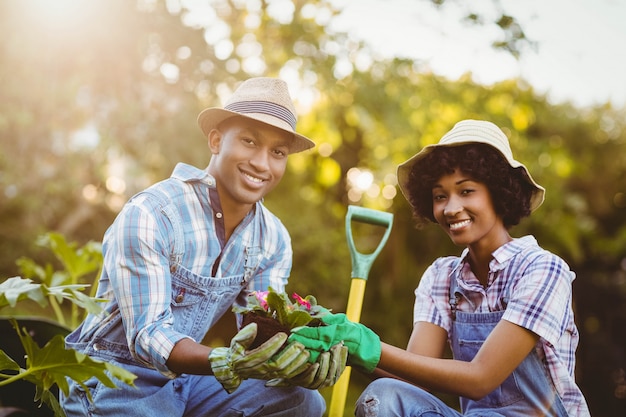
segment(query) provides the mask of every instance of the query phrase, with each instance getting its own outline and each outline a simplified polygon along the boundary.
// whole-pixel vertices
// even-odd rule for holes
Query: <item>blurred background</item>
[[[405,347],[412,327],[413,291],[426,267],[438,256],[461,253],[436,226],[416,230],[407,204],[396,185],[396,166],[427,144],[434,143],[459,120],[471,118],[492,120],[509,135],[514,153],[547,190],[545,205],[511,231],[514,236],[534,234],[543,247],[562,256],[577,274],[573,301],[581,337],[576,376],[595,417],[626,415],[626,91],[623,19],[626,15],[623,0],[583,0],[544,2],[483,1],[427,0],[310,0],[89,0],[0,0],[0,281],[21,273],[16,261],[25,255],[42,263],[55,261],[37,242],[40,235],[53,230],[80,244],[99,240],[124,203],[139,190],[169,176],[178,161],[205,168],[210,157],[206,142],[195,121],[202,108],[221,105],[240,81],[253,76],[276,76],[287,80],[299,112],[298,131],[316,140],[316,149],[290,156],[287,175],[265,202],[291,231],[295,258],[288,291],[315,295],[321,305],[345,312],[352,271],[344,221],[348,204],[394,213],[391,237],[369,273],[361,321],[379,333],[384,341]],[[376,230],[354,229],[358,248],[365,253],[380,240]],[[368,379],[354,371],[345,415],[352,415],[351,406]],[[229,339],[233,323],[227,318],[211,337],[216,343]],[[23,314],[48,314],[34,309]]]

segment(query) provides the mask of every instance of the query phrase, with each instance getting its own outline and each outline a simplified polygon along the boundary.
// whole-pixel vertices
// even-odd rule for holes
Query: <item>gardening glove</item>
[[[301,343],[311,352],[310,361],[315,362],[320,353],[328,351],[330,347],[342,342],[347,346],[349,354],[347,360],[348,365],[356,366],[368,372],[372,372],[380,360],[381,352],[381,344],[379,336],[362,324],[349,321],[344,313],[338,314],[327,314],[320,319],[326,325],[317,327],[300,327],[292,330],[289,340]]]
[[[247,364],[236,364],[235,369],[240,376],[244,378],[248,378],[268,380],[276,378],[291,378],[301,373],[308,367],[310,354],[300,342],[291,342],[268,360],[264,362],[250,366]],[[281,347],[287,339],[287,335],[283,332],[280,340],[284,341],[282,342]]]
[[[312,364],[308,364],[308,368],[303,372],[292,378],[281,378],[268,381],[265,385],[273,387],[280,386],[300,386],[306,388],[315,390],[331,386],[335,384],[345,369],[348,353],[348,348],[341,343],[334,345],[329,351],[320,353],[316,362]]]
[[[280,377],[290,377],[296,375],[303,370],[306,365],[309,355],[302,345],[296,342],[290,344],[281,351],[283,345],[288,337],[285,333],[278,333],[260,346],[252,350],[247,350],[255,339],[257,331],[257,323],[252,323],[246,326],[233,337],[229,348],[224,347],[214,348],[208,358],[215,377],[222,385],[228,393],[234,392],[244,379],[250,378],[269,379]]]

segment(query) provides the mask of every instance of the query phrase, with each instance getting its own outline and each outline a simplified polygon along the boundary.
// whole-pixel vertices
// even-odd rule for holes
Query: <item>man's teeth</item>
[[[452,230],[458,229],[463,227],[467,225],[472,221],[468,219],[460,222],[450,224],[449,227]]]
[[[254,182],[260,183],[264,181],[263,180],[256,177],[250,176],[252,175],[244,174],[248,179]]]

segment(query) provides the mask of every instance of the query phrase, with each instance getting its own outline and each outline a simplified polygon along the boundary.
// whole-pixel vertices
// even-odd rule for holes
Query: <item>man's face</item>
[[[223,210],[249,210],[253,204],[260,200],[280,182],[286,168],[289,146],[293,141],[293,136],[289,133],[261,122],[241,117],[233,117],[223,122],[215,129],[209,133],[209,146],[213,155],[209,167],[209,173],[217,180],[217,187]]]

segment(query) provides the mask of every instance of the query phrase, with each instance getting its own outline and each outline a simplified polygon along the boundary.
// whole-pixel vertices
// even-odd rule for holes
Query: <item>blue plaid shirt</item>
[[[473,273],[467,260],[468,249],[464,250],[460,258],[452,256],[437,259],[425,272],[415,292],[414,322],[423,321],[438,325],[450,333],[452,322],[450,300],[451,279],[457,276],[457,283],[470,297],[461,299],[457,307],[459,311],[480,313],[506,310],[503,319],[530,330],[541,337],[536,350],[546,364],[547,370],[570,416],[588,416],[589,412],[584,397],[574,380],[575,354],[579,338],[572,308],[572,285],[575,275],[561,258],[539,247],[534,237],[526,236],[503,245],[493,253],[487,287],[483,287]]]
[[[103,242],[104,268],[99,284],[97,297],[110,300],[105,306],[105,314],[89,315],[79,330],[78,343],[87,343],[101,331],[108,331],[107,323],[113,316],[122,315],[128,348],[134,358],[156,368],[164,374],[170,374],[165,364],[174,345],[180,340],[191,336],[176,331],[173,325],[172,300],[176,300],[170,268],[178,268],[206,280],[228,279],[234,277],[246,277],[248,284],[242,283],[242,290],[267,290],[269,285],[278,291],[284,291],[292,265],[292,252],[290,236],[282,223],[259,202],[237,227],[228,241],[224,241],[224,224],[214,179],[207,172],[185,164],[178,164],[170,178],[155,185],[136,196],[127,203],[106,233]],[[184,242],[179,259],[173,265],[171,257],[176,244],[171,219],[162,213],[154,191],[173,202]],[[243,255],[251,247],[261,248],[251,272]]]

